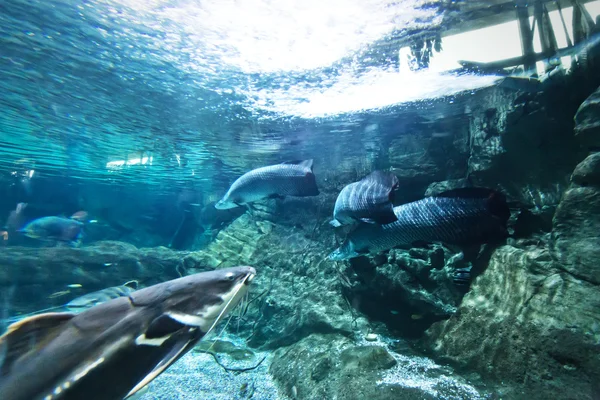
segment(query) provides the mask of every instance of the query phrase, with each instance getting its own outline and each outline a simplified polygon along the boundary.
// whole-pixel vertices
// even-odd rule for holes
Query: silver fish
[[[11,325],[6,334],[0,337],[0,346],[7,349],[4,361],[0,368],[0,399],[21,400],[119,400],[132,397],[197,344],[246,294],[256,272],[253,267],[235,267],[196,274],[154,285],[96,306],[79,314],[67,313],[48,313],[35,316]]]
[[[339,194],[336,201],[333,214],[334,219],[329,223],[336,227],[353,224],[359,222],[386,224],[396,221],[396,217],[393,210],[393,192],[397,187],[399,182],[396,176],[389,172],[379,171],[375,171],[358,181],[345,186]]]
[[[486,188],[464,188],[449,191],[438,195],[395,207],[394,211],[399,221],[384,225],[362,224],[349,234],[344,243],[329,255],[330,260],[343,260],[367,254],[376,254],[400,245],[409,245],[420,242],[440,242],[448,244],[462,245],[479,244],[507,237],[507,222],[510,216],[510,211],[505,198],[501,193]]]
[[[296,196],[300,197],[309,196],[315,196],[319,194],[314,174],[312,170],[313,164],[313,160],[305,160],[303,161],[293,161],[255,169],[244,174],[233,183],[223,198],[215,204],[215,208],[220,209],[229,209],[242,205],[269,198],[275,198],[289,196]]]

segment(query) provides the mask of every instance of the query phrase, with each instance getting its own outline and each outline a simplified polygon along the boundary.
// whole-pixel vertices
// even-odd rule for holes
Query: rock
[[[532,209],[556,206],[568,185],[569,177],[575,165],[583,158],[577,142],[573,136],[573,115],[568,107],[556,108],[547,103],[552,99],[541,97],[518,98],[516,93],[496,88],[489,88],[485,96],[478,97],[478,103],[473,102],[472,117],[470,128],[471,144],[468,172],[469,179],[473,185],[499,189],[509,197]]]
[[[106,241],[79,248],[65,247],[40,248],[18,247],[6,247],[0,253],[0,287],[15,287],[15,296],[9,300],[14,309],[21,312],[31,312],[38,309],[61,305],[82,294],[112,286],[121,285],[130,280],[138,280],[142,286],[149,286],[170,279],[176,278],[185,273],[188,267],[200,271],[207,269],[196,261],[191,253],[173,251],[164,247],[138,249],[130,244],[112,241]],[[67,291],[64,297],[49,298],[52,293]],[[83,288],[67,289],[68,284],[81,284]]]
[[[487,269],[475,280],[454,316],[448,320],[434,324],[427,332],[424,342],[434,354],[459,365],[473,369],[484,377],[507,385],[507,398],[547,399],[552,397],[564,399],[594,399],[600,388],[600,301],[597,285],[577,278],[564,270],[552,260],[547,249],[536,246],[520,249],[510,246],[502,246],[495,251]],[[576,374],[569,370],[573,367],[577,368]]]
[[[302,226],[288,226],[258,219],[246,213],[219,233],[215,241],[202,251],[191,253],[195,262],[214,268],[246,264],[253,265],[259,273],[253,283],[252,294],[257,297],[254,307],[249,308],[244,320],[250,321],[241,325],[240,334],[245,336],[251,346],[270,349],[293,343],[314,332],[327,333],[340,333],[347,336],[353,335],[353,323],[360,326],[365,323],[363,318],[354,317],[353,312],[340,294],[340,282],[333,263],[323,257],[330,251],[325,237],[332,241],[331,230],[327,227],[326,233],[321,234],[319,229],[312,224],[309,231]]]
[[[596,284],[600,284],[600,265],[598,261],[600,257],[600,208],[600,153],[593,153],[577,166],[573,174],[571,187],[565,194],[557,209],[554,217],[551,244],[552,256],[568,271],[575,276]]]
[[[371,399],[385,400],[390,399],[423,399],[456,398],[483,399],[485,396],[464,380],[453,375],[451,370],[442,367],[423,357],[407,356],[395,353],[383,346],[357,344],[339,335],[315,335],[309,336],[290,346],[276,350],[269,371],[283,392],[291,396],[295,390],[297,398],[306,399],[342,399],[346,400]]]
[[[600,153],[592,153],[576,167],[571,177],[572,184],[582,187],[593,186],[600,187]]]
[[[405,337],[419,337],[433,322],[448,318],[455,312],[465,291],[453,284],[453,274],[456,269],[470,264],[461,257],[459,261],[448,249],[438,245],[432,245],[431,248],[414,248],[410,250],[392,249],[388,254],[373,258],[361,257],[351,260],[343,274],[348,278],[343,291],[353,306],[371,319],[384,322],[388,328]]]
[[[587,147],[596,147],[600,146],[600,87],[595,92],[588,97],[580,106],[575,116],[575,136],[581,144]]]
[[[374,333],[370,333],[365,336],[365,340],[370,341],[372,342],[377,340],[378,338],[378,336]]]
[[[425,197],[428,197],[438,195],[443,192],[450,190],[467,187],[470,185],[466,179],[453,179],[455,180],[450,180],[439,182],[435,182],[429,185],[425,192]]]
[[[417,182],[429,183],[435,181],[458,178],[465,175],[468,155],[468,133],[465,128],[455,135],[443,137],[434,137],[429,135],[413,134],[403,135],[391,141],[389,148],[389,162],[391,169],[398,177],[401,185],[409,183],[413,185]]]
[[[351,347],[346,349],[341,352],[340,357],[341,364],[343,369],[348,370],[353,369],[357,370],[361,369],[365,369],[369,371],[383,369],[383,370],[391,368],[395,366],[397,362],[383,347],[377,346],[362,346],[358,347]]]

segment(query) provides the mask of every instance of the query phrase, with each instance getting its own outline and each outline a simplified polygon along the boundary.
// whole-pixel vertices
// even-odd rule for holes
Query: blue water
[[[442,36],[447,29],[467,30],[454,13],[468,2],[367,0],[293,0],[280,2],[264,0],[31,0],[4,0],[0,4],[0,251],[16,249],[29,258],[29,251],[81,248],[109,240],[139,247],[191,251],[206,249],[223,229],[248,211],[244,208],[216,216],[213,207],[237,177],[254,168],[291,160],[314,159],[314,172],[323,196],[311,203],[285,203],[282,209],[301,216],[289,224],[294,229],[310,229],[302,238],[313,240],[329,218],[338,188],[375,170],[402,169],[403,178],[398,203],[420,199],[431,182],[467,178],[467,168],[475,171],[470,156],[480,151],[481,180],[511,193],[514,203],[540,215],[555,207],[568,184],[568,174],[543,176],[537,169],[574,168],[576,156],[536,159],[515,166],[512,158],[521,145],[512,135],[507,140],[491,128],[518,122],[502,120],[511,109],[536,102],[537,93],[516,80],[498,91],[504,76],[524,77],[522,68],[475,71],[447,61],[444,45],[462,58],[462,51],[478,44],[481,60],[494,61],[494,44]],[[74,213],[85,213],[85,229],[76,242],[63,243],[24,236],[20,229],[33,220],[47,216],[71,217]],[[4,284],[0,319],[60,304],[84,290],[57,294],[44,304],[9,303],[23,277]],[[408,47],[420,39],[441,39],[442,47],[432,52],[431,68],[415,68]],[[552,149],[562,146],[542,134],[525,124],[523,145],[528,155],[549,143]],[[489,119],[489,135],[482,139],[470,134],[486,124],[471,116],[475,108]],[[521,54],[514,20],[504,42],[507,47]],[[256,391],[271,396],[275,384],[259,375]],[[314,246],[332,247],[339,238],[332,233]],[[485,169],[495,162],[505,166],[498,179]],[[584,58],[568,53],[563,72]],[[584,88],[571,97],[581,101],[595,88]],[[309,219],[303,206],[323,219],[321,226]],[[538,65],[538,76],[548,78],[548,63]],[[557,107],[573,114],[581,102]],[[184,374],[192,358],[169,373]],[[233,386],[244,385],[244,380],[225,375]],[[515,7],[506,4],[492,10],[504,13]],[[102,289],[104,282],[94,278],[90,286]],[[425,147],[417,147],[418,138],[427,138]],[[260,221],[260,214],[251,209],[248,214]],[[406,319],[421,320],[421,314],[411,314]],[[162,389],[156,389],[156,398],[165,398]],[[588,7],[596,16],[598,4]],[[210,391],[203,382],[197,390]],[[267,374],[266,364],[259,373]]]

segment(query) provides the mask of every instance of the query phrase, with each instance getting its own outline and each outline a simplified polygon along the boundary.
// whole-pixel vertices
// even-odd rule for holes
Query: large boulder
[[[575,135],[582,145],[589,147],[596,147],[600,146],[600,87],[595,92],[588,97],[580,106],[575,116]]]
[[[330,228],[323,235],[314,223],[290,227],[254,218],[250,214],[245,214],[219,233],[215,241],[204,250],[194,253],[195,259],[202,265],[214,268],[245,264],[254,266],[259,274],[253,284],[254,306],[249,308],[245,319],[253,322],[242,327],[242,331],[251,346],[263,348],[276,348],[283,345],[289,345],[314,332],[327,333],[339,333],[346,336],[353,335],[353,326],[366,324],[363,318],[356,318],[341,294],[341,285],[333,263],[324,257],[333,247],[333,236]]]
[[[455,315],[448,320],[434,324],[427,332],[425,342],[434,354],[466,368],[474,369],[486,378],[507,384],[507,398],[524,399],[597,399],[600,392],[600,300],[597,284],[578,278],[553,261],[547,249],[536,245],[522,249],[507,245],[496,249],[486,271],[476,279]]]
[[[448,318],[455,313],[467,286],[457,286],[453,281],[457,269],[471,269],[473,264],[463,258],[461,253],[455,254],[440,245],[432,245],[431,248],[414,248],[410,250],[395,249],[375,257],[360,257],[350,260],[343,274],[344,293],[354,307],[373,320],[384,322],[390,330],[404,337],[419,337],[433,322]]]
[[[552,255],[567,270],[575,276],[595,284],[600,284],[600,236],[600,153],[593,153],[578,165],[572,176],[572,184],[570,188],[565,194],[556,211],[553,222],[552,241]]]
[[[483,399],[487,398],[464,379],[454,375],[452,369],[438,365],[426,358],[399,354],[381,341],[356,343],[338,335],[311,335],[292,345],[277,350],[274,354],[270,372],[282,391],[293,399],[342,399],[346,400],[373,399],[383,400],[390,399],[423,400],[445,398]]]
[[[568,185],[570,173],[582,156],[577,143],[573,136],[573,116],[568,108],[556,109],[549,104],[550,99],[543,96],[518,96],[513,92],[497,88],[486,89],[486,96],[481,96],[479,103],[473,106],[470,128],[471,144],[468,172],[471,183],[477,186],[499,188],[511,198],[532,209],[537,210],[556,206]]]

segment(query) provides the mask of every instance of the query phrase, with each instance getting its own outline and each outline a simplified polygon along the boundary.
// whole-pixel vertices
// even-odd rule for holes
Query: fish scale
[[[354,257],[367,252],[373,254],[401,245],[410,245],[416,242],[440,242],[459,245],[485,241],[494,237],[505,237],[508,208],[504,202],[500,217],[490,211],[489,198],[431,197],[395,207],[394,212],[398,221],[383,225],[367,224],[360,224],[348,237],[342,246],[331,254],[329,258],[339,260]]]
[[[334,207],[334,220],[330,223],[334,226],[338,226],[346,224],[351,224],[361,221],[388,223],[395,220],[392,208],[391,195],[397,184],[397,178],[389,172],[375,171],[357,182],[354,182],[344,187],[339,194]]]
[[[288,196],[314,196],[319,194],[314,175],[312,172],[312,160],[301,161],[285,163],[257,168],[246,173],[236,180],[231,186],[223,198],[214,206],[219,209],[226,209],[253,202],[275,196],[279,197]]]

